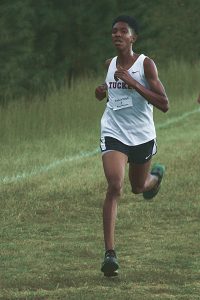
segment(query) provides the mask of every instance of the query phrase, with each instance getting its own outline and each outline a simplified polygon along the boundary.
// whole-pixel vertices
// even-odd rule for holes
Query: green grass
[[[154,201],[144,201],[141,195],[133,195],[126,175],[123,196],[119,204],[116,232],[116,244],[120,265],[120,274],[118,278],[108,279],[101,276],[100,267],[104,253],[102,226],[102,205],[106,188],[106,182],[104,177],[99,154],[70,161],[68,158],[81,153],[94,150],[99,146],[99,122],[105,104],[97,102],[94,98],[94,87],[102,79],[94,80],[84,80],[72,90],[53,91],[46,100],[36,99],[31,103],[20,102],[11,104],[0,110],[1,124],[0,130],[1,142],[0,220],[0,299],[38,300],[71,299],[113,299],[160,300],[175,299],[182,300],[199,299],[200,290],[199,219],[199,197],[200,193],[199,174],[200,125],[198,112],[157,130],[158,140],[158,153],[153,160],[164,163],[167,169],[162,188]],[[187,86],[187,82],[176,79],[176,67],[169,72],[162,73],[163,82],[167,81],[166,90],[170,96],[171,108],[170,113],[164,114],[155,110],[155,120],[158,125],[178,117],[185,113],[199,108],[196,100],[198,93],[198,85]],[[194,76],[193,69],[188,66],[189,75]],[[54,162],[52,168],[46,168]],[[3,184],[2,178],[8,178]],[[16,176],[24,173],[24,177]]]

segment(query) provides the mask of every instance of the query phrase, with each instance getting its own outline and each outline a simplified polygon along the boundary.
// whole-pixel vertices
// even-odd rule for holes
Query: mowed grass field
[[[94,88],[103,78],[87,78],[79,82],[75,82],[72,89],[52,90],[46,100],[38,98],[31,102],[21,100],[0,108],[0,164],[1,168],[0,181],[0,299],[33,299],[37,300],[72,299],[130,299],[141,300],[170,299],[187,300],[200,299],[200,186],[199,182],[200,166],[200,107],[195,100],[199,92],[200,64],[192,66],[186,64],[173,62],[165,69],[161,69],[160,75],[170,100],[170,110],[166,115],[154,109],[158,141],[158,152],[152,161],[166,164],[166,174],[160,192],[153,201],[145,201],[141,195],[133,195],[126,175],[123,196],[119,203],[116,231],[116,245],[120,266],[119,276],[115,278],[105,278],[99,269],[104,256],[104,249],[102,227],[102,206],[106,189],[106,184],[101,163],[101,156],[98,152],[100,119],[106,103],[94,99]]]

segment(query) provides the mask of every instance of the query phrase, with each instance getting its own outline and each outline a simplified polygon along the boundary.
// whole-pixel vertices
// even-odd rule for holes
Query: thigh
[[[128,158],[127,155],[118,151],[108,151],[102,155],[103,166],[105,175],[108,182],[115,181],[119,181],[121,184],[123,181],[125,172],[125,168],[127,163]]]
[[[145,163],[143,164],[129,163],[129,179],[132,187],[140,187],[142,188],[145,184],[146,181],[149,174],[150,167],[151,163],[151,159]]]
[[[144,164],[149,160],[151,160],[152,156],[156,154],[157,150],[156,140],[151,140],[147,142],[136,146],[131,146],[129,149],[129,162],[131,162],[137,164]]]

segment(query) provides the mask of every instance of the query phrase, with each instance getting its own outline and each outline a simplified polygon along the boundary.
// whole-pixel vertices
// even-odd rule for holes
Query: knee
[[[107,194],[109,197],[110,198],[114,198],[112,197],[116,198],[117,196],[117,198],[121,196],[122,192],[122,183],[118,181],[114,181],[116,182],[110,182],[108,185]]]

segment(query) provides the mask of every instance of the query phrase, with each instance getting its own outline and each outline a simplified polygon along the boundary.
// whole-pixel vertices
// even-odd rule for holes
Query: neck
[[[133,55],[133,52],[132,47],[128,49],[124,49],[120,51],[119,49],[118,53],[118,56],[121,57],[129,57]]]
[[[128,49],[127,51],[127,49],[123,51],[119,51],[118,54],[118,61],[122,64],[127,62],[128,61],[132,60],[134,55],[134,53],[132,49],[132,48]]]

